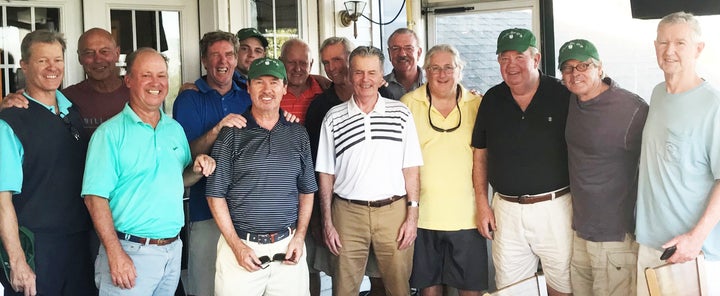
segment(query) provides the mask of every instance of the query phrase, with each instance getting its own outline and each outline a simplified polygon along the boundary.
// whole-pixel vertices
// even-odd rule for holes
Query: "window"
[[[574,39],[587,39],[597,47],[606,74],[617,82],[624,88],[636,93],[649,102],[652,89],[663,80],[663,73],[658,67],[655,54],[654,45],[658,20],[632,19],[630,2],[623,0],[592,1],[587,0],[554,0],[555,42],[556,52],[564,42]],[[697,70],[701,77],[720,87],[720,16],[698,16],[702,29],[702,34],[706,44],[697,65]],[[612,21],[607,17],[612,15]],[[592,9],[589,14],[587,9]]]
[[[25,81],[20,67],[21,51],[20,47],[22,39],[29,33],[38,29],[46,29],[55,31],[59,28],[60,20],[60,9],[56,8],[32,6],[28,7],[17,7],[0,5],[0,92],[3,97],[9,93],[24,87]]]
[[[267,54],[270,57],[277,58],[280,54],[280,49],[283,43],[288,39],[300,37],[300,16],[299,18],[300,5],[298,0],[255,0],[251,2],[252,8],[251,13],[253,16],[253,22],[252,27],[256,28],[267,38],[269,42]]]

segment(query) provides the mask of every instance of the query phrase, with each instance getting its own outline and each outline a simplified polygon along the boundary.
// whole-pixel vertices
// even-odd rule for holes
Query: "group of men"
[[[437,45],[427,52],[424,65],[418,65],[422,50],[417,34],[400,28],[387,41],[393,72],[383,77],[384,53],[371,45],[354,48],[346,38],[332,36],[322,43],[319,54],[328,78],[308,74],[313,62],[308,44],[296,38],[284,43],[279,59],[265,58],[268,40],[253,27],[234,34],[220,31],[206,33],[200,41],[201,61],[206,73],[178,95],[172,120],[160,108],[167,93],[167,61],[155,50],[142,48],[127,56],[127,76],[119,77],[119,50],[109,32],[91,28],[78,41],[78,58],[89,78],[61,91],[65,43],[60,33],[35,30],[23,39],[21,65],[28,78],[25,93],[5,98],[0,113],[0,236],[9,261],[5,294],[92,295],[97,287],[101,295],[172,295],[178,284],[182,243],[177,236],[183,224],[182,188],[190,185],[189,294],[195,295],[319,295],[319,270],[332,275],[334,295],[356,295],[366,270],[385,284],[374,293],[408,295],[412,284],[423,295],[442,295],[443,286],[458,288],[460,295],[478,295],[488,288],[486,239],[490,239],[499,289],[535,274],[541,261],[550,295],[646,295],[643,268],[659,265],[663,248],[676,247],[668,263],[688,262],[704,251],[710,276],[719,274],[720,179],[720,92],[697,75],[695,66],[704,46],[696,18],[682,11],[665,16],[658,25],[655,50],[665,81],[654,89],[650,105],[606,76],[597,48],[586,39],[567,41],[558,52],[561,81],[541,73],[537,40],[530,30],[514,28],[499,33],[496,54],[503,81],[481,97],[461,87],[463,63],[452,45]],[[34,232],[34,268],[22,247],[20,226]],[[102,245],[93,247],[91,233],[96,232]],[[96,261],[93,287],[91,259]],[[488,183],[495,192],[489,200]]]

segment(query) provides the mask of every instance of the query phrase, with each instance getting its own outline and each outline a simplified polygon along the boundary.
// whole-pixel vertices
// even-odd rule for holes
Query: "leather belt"
[[[408,195],[398,196],[397,195],[384,199],[371,201],[359,200],[348,199],[341,197],[337,194],[333,194],[333,196],[341,200],[347,201],[351,203],[370,207],[381,207],[392,204],[394,202],[404,198]]]
[[[515,196],[505,195],[498,192],[497,194],[504,200],[511,202],[522,204],[532,204],[536,203],[555,199],[568,193],[570,193],[570,189],[569,186],[558,190],[550,192],[533,195],[525,195]]]
[[[241,230],[236,230],[237,233],[240,239],[242,239],[253,242],[261,244],[268,244],[276,242],[284,239],[288,237],[295,231],[295,227],[288,227],[283,230],[278,232],[261,234],[255,233],[246,232]]]
[[[176,236],[169,238],[153,239],[140,237],[129,234],[117,231],[116,232],[119,239],[133,242],[138,243],[145,245],[153,245],[162,246],[167,245],[175,241],[180,237]]]

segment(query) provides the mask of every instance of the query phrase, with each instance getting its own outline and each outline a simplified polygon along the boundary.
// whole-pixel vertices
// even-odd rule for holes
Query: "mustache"
[[[397,60],[399,62],[410,62],[410,58],[407,56],[400,56],[402,57],[398,57]]]

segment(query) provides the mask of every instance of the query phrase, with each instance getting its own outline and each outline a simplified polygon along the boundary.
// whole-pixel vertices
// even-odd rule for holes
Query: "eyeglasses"
[[[63,117],[62,118],[62,119],[64,123],[68,128],[71,134],[75,139],[77,141],[81,140],[80,139],[80,134],[78,129],[74,126],[72,124],[69,119],[69,116],[67,115]]]
[[[592,65],[594,65],[591,63],[580,63],[574,66],[568,65],[563,65],[560,69],[562,74],[572,74],[573,70],[577,70],[579,72],[584,72]]]
[[[457,67],[457,66],[446,65],[442,67],[438,66],[433,66],[429,67],[426,69],[430,74],[435,75],[439,74],[441,72],[448,75],[453,73]]]
[[[261,262],[260,266],[262,269],[266,269],[270,264],[271,262],[278,261],[285,261],[286,253],[278,253],[274,255],[273,255],[272,259],[268,256],[267,255],[259,257],[260,262]]]
[[[409,45],[405,46],[390,46],[389,49],[390,52],[400,52],[401,50],[405,52],[411,52],[415,51],[415,46]]]
[[[456,93],[456,107],[458,111],[459,117],[458,124],[454,127],[449,129],[445,129],[435,126],[432,122],[431,116],[432,98],[431,93],[429,89],[429,85],[426,85],[426,92],[429,100],[428,117],[429,123],[432,129],[438,132],[444,133],[447,132],[452,132],[456,130],[460,127],[462,120],[462,116],[461,111],[459,107],[459,99],[461,91],[460,85],[458,83]]]

